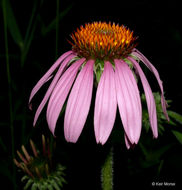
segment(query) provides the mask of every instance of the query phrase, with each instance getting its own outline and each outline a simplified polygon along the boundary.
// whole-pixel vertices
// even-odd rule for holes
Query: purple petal
[[[89,110],[91,102],[93,83],[93,70],[94,60],[89,60],[80,72],[76,80],[69,96],[69,97],[66,108],[64,123],[64,129],[65,139],[69,142],[76,142],[80,135],[84,126]]]
[[[83,59],[80,59],[70,66],[64,73],[57,83],[50,97],[50,98],[47,109],[47,121],[50,129],[53,134],[54,134],[56,123],[61,110],[64,103],[72,85],[74,81],[79,68],[83,63],[85,60],[85,58],[81,58]]]
[[[105,63],[104,70],[100,79],[97,90],[96,97],[95,105],[94,118],[94,127],[97,144],[98,143],[104,144],[107,140],[110,134],[114,124],[115,120],[117,107],[116,94],[115,84],[114,71],[110,62],[106,61]]]
[[[60,77],[63,72],[63,71],[69,62],[73,57],[74,57],[76,56],[72,54],[70,55],[69,56],[65,58],[60,67],[54,78],[49,87],[43,99],[36,112],[33,125],[35,125],[40,114],[47,101],[55,86]]]
[[[140,59],[150,70],[155,76],[158,82],[161,92],[161,103],[164,114],[167,120],[169,121],[169,119],[166,108],[167,104],[164,97],[163,85],[158,72],[156,69],[150,62],[139,50],[135,49],[134,48],[134,52],[132,52],[132,56],[133,55]]]
[[[117,97],[118,105],[120,114],[125,131],[129,140],[132,144],[137,144],[140,136],[141,130],[141,123],[142,113],[140,96],[136,81],[132,72],[129,67],[124,61],[120,60],[115,60],[115,73]]]
[[[145,76],[142,70],[137,61],[130,57],[127,58],[133,63],[133,64],[140,77],[144,90],[146,98],[147,104],[149,115],[150,124],[151,126],[154,137],[157,138],[158,134],[157,123],[157,121],[156,106],[154,97],[151,89],[146,77]]]
[[[69,51],[65,53],[57,59],[57,60],[51,67],[44,75],[37,83],[33,89],[32,89],[29,100],[29,105],[31,101],[34,96],[37,92],[42,86],[45,82],[47,82],[51,75],[55,70],[62,62],[65,58],[71,54],[73,54],[73,51]]]

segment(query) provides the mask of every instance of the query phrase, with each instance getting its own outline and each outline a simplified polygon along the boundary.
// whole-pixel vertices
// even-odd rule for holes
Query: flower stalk
[[[111,147],[109,152],[103,165],[102,164],[101,173],[101,182],[102,190],[113,190],[113,147]]]

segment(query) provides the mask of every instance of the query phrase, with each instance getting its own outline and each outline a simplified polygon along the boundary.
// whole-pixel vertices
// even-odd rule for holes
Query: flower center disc
[[[90,24],[89,23],[84,26],[85,27],[82,26],[75,31],[75,32],[71,34],[71,37],[74,42],[75,43],[69,42],[73,45],[73,50],[76,51],[79,56],[87,58],[107,60],[111,60],[117,58],[125,57],[129,54],[130,54],[132,50],[136,45],[136,43],[134,43],[136,39],[133,35],[134,34],[130,30],[123,26],[115,25],[115,23],[111,24],[111,23],[107,24],[106,22],[94,22]]]

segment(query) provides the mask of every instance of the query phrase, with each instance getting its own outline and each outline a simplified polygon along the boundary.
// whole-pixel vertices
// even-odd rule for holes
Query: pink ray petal
[[[157,138],[158,134],[157,121],[156,106],[154,97],[151,89],[146,77],[145,76],[142,70],[137,61],[130,57],[127,58],[133,63],[133,64],[140,77],[144,90],[146,98],[149,115],[149,118],[152,131],[155,138]]]
[[[92,94],[93,82],[93,70],[94,60],[89,60],[80,72],[76,80],[69,96],[66,108],[65,114],[64,125],[64,129],[65,139],[69,142],[71,142],[75,143],[79,137],[85,124],[86,120],[90,107]]]
[[[73,51],[69,51],[65,53],[57,59],[57,60],[51,67],[43,76],[37,83],[32,90],[30,96],[29,101],[29,105],[31,101],[34,96],[37,92],[42,86],[45,82],[47,82],[51,75],[55,70],[62,62],[65,58],[71,54],[73,54]]]
[[[61,110],[64,103],[72,85],[74,81],[79,68],[83,63],[85,60],[85,58],[83,58],[78,60],[67,69],[57,83],[50,97],[50,98],[47,109],[47,120],[50,131],[54,134],[56,123]]]
[[[63,72],[63,71],[71,59],[75,57],[76,56],[72,54],[70,55],[64,59],[64,60],[60,66],[60,67],[51,83],[44,97],[37,110],[35,115],[33,124],[35,127],[35,125],[40,114],[47,101],[55,86],[60,77]]]
[[[107,140],[110,134],[114,124],[115,120],[117,107],[116,94],[114,71],[110,62],[106,61],[105,63],[104,70],[101,76],[98,86],[96,94],[95,108],[94,115],[94,127],[97,144],[98,143],[104,144]]]
[[[115,59],[115,74],[116,84],[117,98],[119,110],[123,125],[126,133],[129,140],[132,144],[137,144],[140,136],[141,130],[141,123],[142,113],[140,96],[136,81],[134,76],[132,72],[129,67],[124,61]]]
[[[132,145],[128,138],[126,134],[124,134],[125,143],[128,150],[129,149],[130,149]]]
[[[161,91],[161,103],[164,114],[167,120],[169,121],[169,119],[166,108],[167,104],[165,100],[164,95],[163,85],[158,72],[156,69],[150,62],[140,51],[135,48],[133,52],[132,51],[132,55],[136,56],[138,58],[149,68],[152,73],[153,71],[153,73],[157,80]]]

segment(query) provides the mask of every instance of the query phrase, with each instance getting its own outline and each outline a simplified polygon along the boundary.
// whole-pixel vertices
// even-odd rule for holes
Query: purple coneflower
[[[133,144],[137,144],[141,133],[142,119],[142,111],[140,95],[136,79],[136,73],[140,78],[145,93],[148,109],[151,128],[155,139],[158,135],[156,108],[154,97],[148,81],[139,64],[139,61],[143,62],[155,76],[158,82],[161,92],[161,99],[163,111],[167,119],[166,102],[164,96],[163,86],[157,70],[141,52],[136,49],[135,38],[130,30],[123,26],[102,22],[95,22],[90,24],[86,24],[78,29],[71,35],[72,41],[72,50],[65,53],[59,58],[39,81],[33,89],[30,96],[29,103],[40,88],[45,83],[51,78],[54,71],[58,69],[43,99],[36,112],[33,125],[35,125],[40,114],[48,100],[47,113],[47,120],[50,131],[54,134],[57,120],[69,93],[69,95],[66,107],[64,122],[64,132],[66,140],[70,142],[76,142],[81,133],[89,112],[92,97],[92,93],[94,78],[98,85],[96,94],[94,116],[94,130],[97,143],[105,144],[112,130],[116,118],[117,104],[124,129],[126,144],[128,148]]]

